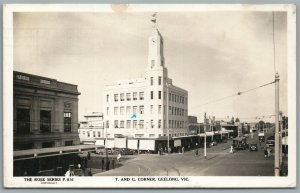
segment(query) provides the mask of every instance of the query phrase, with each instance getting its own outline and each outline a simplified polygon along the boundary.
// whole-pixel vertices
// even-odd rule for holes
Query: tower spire
[[[155,14],[152,14],[151,22],[153,23],[153,27],[156,28],[157,12],[153,13]]]

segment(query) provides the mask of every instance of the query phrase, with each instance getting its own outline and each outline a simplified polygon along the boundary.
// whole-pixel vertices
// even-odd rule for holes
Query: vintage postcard
[[[4,186],[8,188],[34,187],[39,188],[202,188],[296,188],[296,9],[293,4],[275,5],[246,5],[156,4],[146,5],[132,4],[71,5],[55,4],[37,5],[5,4],[4,9],[3,43],[4,55],[3,80],[4,96]]]

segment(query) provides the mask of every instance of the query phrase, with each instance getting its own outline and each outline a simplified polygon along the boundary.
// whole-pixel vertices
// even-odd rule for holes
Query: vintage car
[[[232,145],[235,150],[245,150],[249,148],[249,143],[248,145],[247,141],[245,137],[237,137],[233,139]]]
[[[249,144],[249,151],[258,151],[258,145],[256,144]]]

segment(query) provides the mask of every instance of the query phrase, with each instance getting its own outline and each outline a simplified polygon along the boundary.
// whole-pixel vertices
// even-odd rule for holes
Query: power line
[[[225,99],[241,95],[254,90],[267,86],[271,84],[275,83],[275,81],[272,81],[272,82],[258,86],[258,87],[251,88],[251,89],[236,93],[236,94],[231,95],[223,97],[222,98],[210,101],[209,102],[198,105],[195,106],[190,109],[195,108],[196,108],[210,104],[219,102],[220,101],[225,100]]]

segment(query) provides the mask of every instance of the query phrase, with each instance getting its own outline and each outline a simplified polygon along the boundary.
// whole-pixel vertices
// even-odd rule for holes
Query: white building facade
[[[104,127],[103,114],[99,112],[94,112],[90,114],[83,116],[85,117],[85,121],[81,121],[80,124],[78,131],[80,140],[80,143],[87,144],[93,144],[95,143],[97,138],[103,138],[104,136]]]
[[[172,80],[168,76],[168,72],[165,63],[163,52],[164,45],[163,39],[157,28],[155,26],[149,38],[148,63],[144,78],[122,81],[118,81],[116,85],[105,86],[104,91],[104,109],[105,133],[107,138],[113,138],[116,136],[121,135],[133,138],[159,138],[164,136],[177,137],[188,135],[188,91],[173,85]]]

